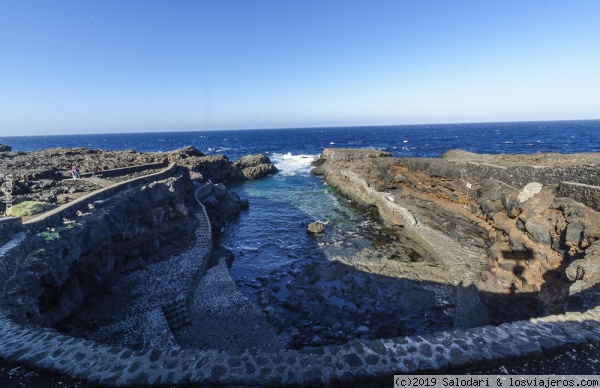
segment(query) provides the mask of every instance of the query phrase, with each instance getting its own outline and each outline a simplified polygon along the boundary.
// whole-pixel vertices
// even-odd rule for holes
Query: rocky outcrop
[[[235,162],[234,163],[234,167],[240,172],[244,179],[251,180],[263,177],[277,173],[278,169],[274,165],[269,158],[262,154],[258,154],[256,155],[249,155],[242,157]]]
[[[12,151],[12,147],[8,146],[9,145],[0,144],[0,152],[8,152]]]
[[[166,166],[168,162],[176,162],[180,166],[187,168],[192,180],[207,181],[221,183],[260,178],[277,172],[276,168],[266,155],[248,155],[233,163],[226,155],[216,155],[208,156],[193,147],[189,146],[182,149],[171,151],[167,153],[157,152],[140,153],[133,150],[117,151],[91,150],[83,148],[68,149],[64,148],[49,149],[32,152],[5,152],[0,159],[0,190],[11,193],[11,200],[14,204],[24,201],[39,201],[57,204],[68,202],[82,195],[119,181],[136,176],[148,174],[158,171]],[[78,166],[84,179],[73,180],[69,171],[74,164]],[[0,202],[0,212],[5,212],[5,205]]]
[[[393,158],[387,153],[369,150],[325,149],[313,172],[325,175],[326,181],[360,204],[376,207],[384,221],[411,230],[425,240],[446,263],[456,282],[471,281],[484,305],[493,306],[492,323],[562,312],[569,308],[575,308],[576,303],[569,304],[569,298],[593,288],[599,279],[594,259],[600,234],[597,226],[598,212],[570,199],[557,196],[558,180],[568,176],[569,181],[593,181],[595,174],[590,168],[600,161],[598,154],[560,155],[556,154],[514,155],[479,155],[461,151],[448,152],[440,159],[414,158]],[[454,241],[461,254],[439,242],[448,238],[446,245]],[[592,302],[587,298],[588,308]]]
[[[248,201],[241,199],[237,193],[229,190],[222,184],[205,183],[197,193],[197,199],[202,202],[205,207],[212,226],[212,232],[214,236],[219,236],[228,224],[239,216],[240,212],[248,208]]]

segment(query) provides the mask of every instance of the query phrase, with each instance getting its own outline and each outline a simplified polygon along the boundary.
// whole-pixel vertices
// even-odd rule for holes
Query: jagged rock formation
[[[250,180],[255,179],[269,175],[275,174],[278,170],[270,160],[269,158],[262,154],[250,155],[244,156],[239,159],[233,164],[236,169],[241,172],[242,175],[245,179]]]
[[[452,151],[437,159],[415,158],[392,158],[389,153],[372,150],[352,150],[326,149],[313,172],[325,175],[327,182],[363,205],[375,206],[385,221],[411,229],[433,247],[444,260],[457,281],[466,282],[476,288],[480,300],[494,311],[493,322],[498,322],[562,312],[569,308],[588,308],[597,305],[598,299],[593,291],[599,272],[595,263],[600,235],[598,212],[564,195],[576,195],[577,185],[563,185],[564,180],[586,185],[600,185],[600,154],[477,155],[463,151]]]
[[[201,201],[204,205],[211,222],[213,236],[219,236],[227,224],[237,218],[241,211],[248,208],[248,201],[241,199],[237,193],[229,190],[221,183],[215,184],[208,182],[201,186],[201,188],[197,193],[197,199]]]

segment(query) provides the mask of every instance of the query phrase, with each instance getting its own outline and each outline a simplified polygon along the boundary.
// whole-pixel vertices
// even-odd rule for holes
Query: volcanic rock
[[[600,212],[569,198],[558,198],[559,187],[562,195],[593,195],[598,185],[600,154],[579,154],[569,155],[538,153],[530,155],[485,155],[456,150],[447,152],[440,158],[393,158],[388,154],[370,150],[342,149],[325,149],[312,173],[324,175],[328,183],[359,204],[375,209],[385,222],[415,234],[429,243],[448,267],[455,280],[473,282],[472,288],[491,313],[491,323],[526,318],[536,315],[564,312],[568,303],[570,280],[579,283],[572,293],[591,288],[600,280],[600,268],[595,264],[600,253]],[[576,183],[563,189],[567,181]]]
[[[315,221],[310,223],[307,227],[307,233],[315,234],[319,234],[324,232],[325,230],[325,224],[321,222],[317,221]]]
[[[278,172],[278,169],[274,165],[269,158],[262,154],[255,155],[247,155],[242,157],[232,164],[241,174],[244,180],[251,180],[267,176]]]

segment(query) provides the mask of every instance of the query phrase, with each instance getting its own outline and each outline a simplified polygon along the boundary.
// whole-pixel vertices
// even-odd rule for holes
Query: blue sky
[[[600,1],[419,0],[373,1],[270,1],[254,0],[174,1],[128,0],[118,1],[0,0],[0,135],[21,135],[181,130],[203,130],[463,122],[592,119],[600,119]]]

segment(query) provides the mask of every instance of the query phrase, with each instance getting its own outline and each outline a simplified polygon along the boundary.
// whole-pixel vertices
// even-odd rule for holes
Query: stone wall
[[[483,181],[491,176],[500,181],[514,187],[521,187],[531,182],[538,182],[544,184],[557,184],[564,181],[570,181],[589,185],[600,186],[600,166],[594,165],[559,166],[555,167],[528,165],[500,166],[491,164],[468,161],[462,162],[453,160],[430,158],[395,158],[395,163],[405,166],[411,170],[426,173],[430,175],[456,179],[457,178],[470,179],[474,181]]]
[[[466,177],[476,180],[482,180],[490,176],[494,176],[494,178],[515,187],[521,187],[531,182],[538,182],[544,184],[557,184],[564,181],[574,181],[580,183],[591,185],[600,185],[600,170],[599,166],[583,165],[558,167],[538,166],[497,166],[488,164],[469,162],[466,169]]]
[[[176,171],[177,165],[174,162],[165,169],[157,173],[144,176],[121,182],[103,189],[98,190],[83,196],[73,201],[45,213],[40,216],[23,223],[24,227],[33,233],[41,231],[54,224],[61,222],[63,218],[70,218],[77,214],[77,211],[85,212],[89,209],[89,205],[97,201],[101,201],[116,194],[117,193],[134,186],[146,184],[154,181],[164,179],[173,175]]]
[[[0,312],[0,357],[6,360],[56,372],[89,382],[119,386],[140,385],[199,384],[272,386],[291,385],[312,385],[317,386],[366,382],[390,383],[394,374],[443,373],[449,369],[502,360],[537,357],[572,347],[600,343],[600,309],[595,309],[582,313],[574,313],[471,329],[444,331],[428,335],[372,340],[356,340],[340,346],[330,346],[302,351],[288,350],[266,353],[248,349],[240,352],[158,349],[133,350],[128,348],[107,346],[88,340],[76,339],[46,328],[23,327],[13,322]]]
[[[168,160],[166,157],[163,162],[147,164],[139,165],[132,166],[94,172],[80,174],[83,178],[88,177],[95,176],[103,178],[121,176],[147,170],[162,168],[168,166]]]
[[[558,195],[564,197],[569,197],[597,211],[600,211],[600,187],[574,182],[560,182],[558,190]]]
[[[398,165],[404,166],[411,170],[450,179],[460,179],[473,182],[482,182],[491,177],[495,180],[510,186],[515,189],[521,188],[531,182],[537,182],[547,185],[559,185],[559,196],[569,197],[583,203],[596,211],[600,211],[600,202],[598,194],[600,193],[600,166],[594,165],[559,166],[555,167],[526,165],[508,166],[501,166],[469,161],[464,163],[442,159],[418,158],[395,158],[394,162]]]

